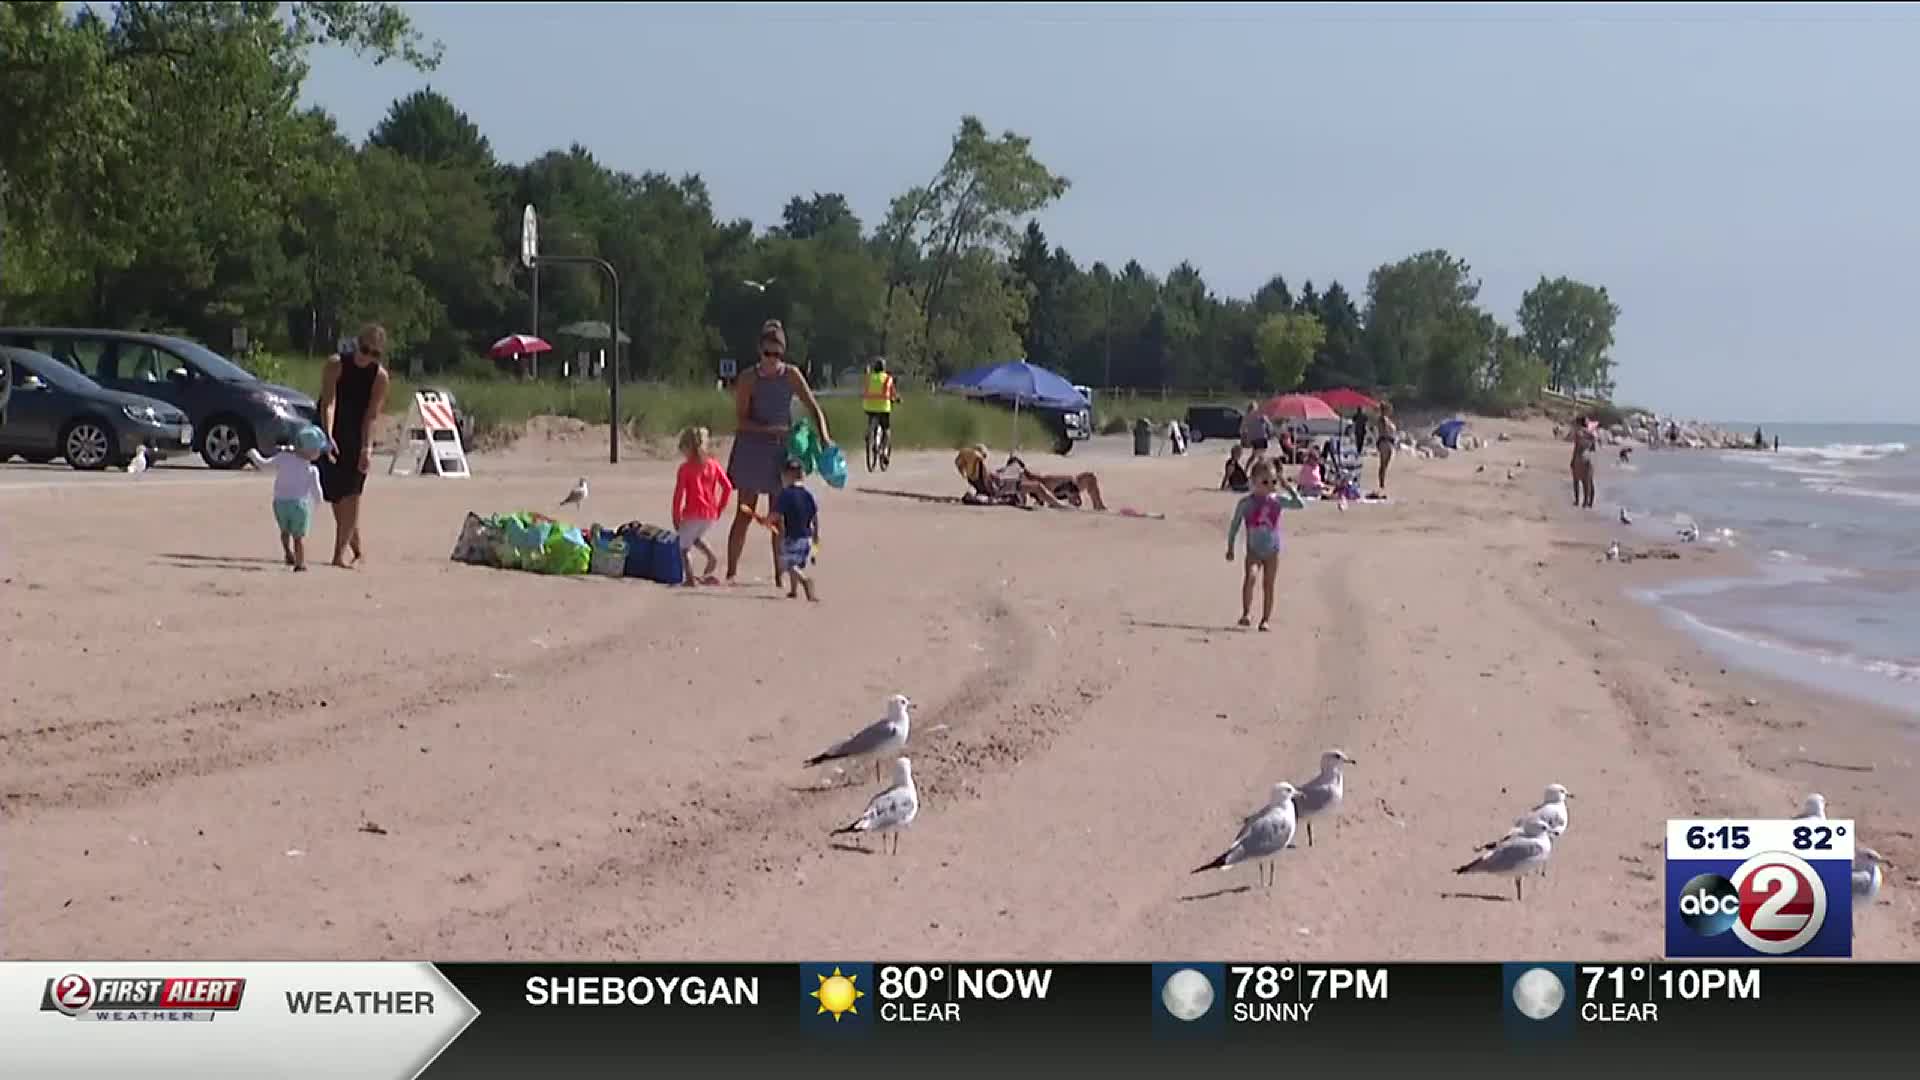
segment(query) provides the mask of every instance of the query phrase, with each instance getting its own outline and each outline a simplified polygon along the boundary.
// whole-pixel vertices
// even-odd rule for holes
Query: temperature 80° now
[[[958,1022],[962,1017],[962,1003],[973,1001],[1042,1001],[1047,998],[1053,973],[1051,968],[950,966],[946,965],[899,965],[880,967],[876,989],[881,1000],[879,1019],[891,1022]]]
[[[1309,1022],[1318,1003],[1334,1000],[1384,1000],[1388,998],[1387,970],[1380,968],[1364,969],[1299,965],[1236,965],[1228,968],[1232,994],[1232,1019],[1238,1022]]]

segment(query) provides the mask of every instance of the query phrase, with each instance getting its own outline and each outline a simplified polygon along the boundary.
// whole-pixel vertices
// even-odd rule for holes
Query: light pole
[[[608,372],[610,400],[610,437],[609,464],[619,464],[620,406],[620,291],[617,271],[606,259],[589,256],[561,256],[539,255],[532,258],[532,266],[537,278],[538,268],[542,263],[597,266],[609,277],[611,287],[609,339],[612,360]]]

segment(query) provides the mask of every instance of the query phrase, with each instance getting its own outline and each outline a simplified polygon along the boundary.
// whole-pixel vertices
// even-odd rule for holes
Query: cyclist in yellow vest
[[[868,426],[868,445],[873,448],[870,457],[884,463],[890,460],[891,407],[900,400],[893,376],[887,372],[885,358],[875,358],[871,366],[862,395],[862,403]]]

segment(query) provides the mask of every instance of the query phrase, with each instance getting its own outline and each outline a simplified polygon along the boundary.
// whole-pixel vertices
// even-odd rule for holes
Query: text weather
[[[1307,965],[1232,965],[1228,970],[1232,1020],[1244,1023],[1299,1023],[1312,1021],[1315,1008],[1323,1002],[1346,1000],[1386,1000],[1388,996],[1388,972],[1383,968],[1328,967]]]
[[[1667,823],[1665,921],[1669,957],[1749,958],[1754,957],[1842,957],[1851,956],[1853,827],[1851,820],[1809,819],[1740,821],[1680,819]]]
[[[876,991],[879,1003],[878,1016],[882,1022],[956,1022],[963,1019],[963,1006],[967,1003],[1045,1001],[1052,985],[1052,968],[1005,966],[931,965],[889,965],[878,968]]]

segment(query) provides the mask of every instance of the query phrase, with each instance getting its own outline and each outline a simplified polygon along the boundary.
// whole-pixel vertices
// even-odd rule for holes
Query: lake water
[[[1677,531],[1687,520],[1699,524],[1703,542],[1727,546],[1750,557],[1724,578],[1688,581],[1638,593],[1723,656],[1810,685],[1920,714],[1920,425],[1766,425],[1767,439],[1780,435],[1780,451],[1636,451],[1631,467],[1622,469],[1610,457],[1602,467],[1603,497],[1631,508],[1637,540],[1678,540]],[[1728,423],[1729,431],[1751,431],[1755,425]]]

